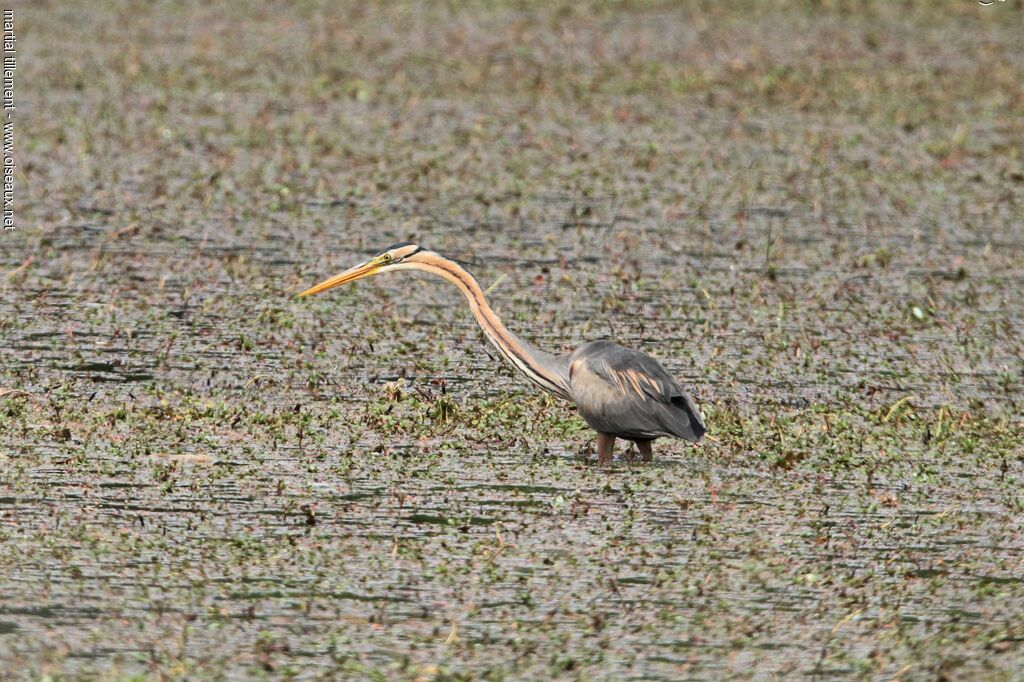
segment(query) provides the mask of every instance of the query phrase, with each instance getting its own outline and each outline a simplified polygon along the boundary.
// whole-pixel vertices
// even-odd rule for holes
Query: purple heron
[[[644,461],[650,461],[652,455],[651,442],[658,437],[680,438],[695,443],[701,440],[706,428],[697,406],[676,379],[653,357],[605,340],[588,342],[568,355],[556,355],[540,350],[508,330],[489,305],[477,280],[458,264],[418,245],[406,242],[393,245],[371,259],[301,292],[299,296],[312,295],[352,281],[390,270],[419,270],[439,276],[452,283],[465,295],[474,316],[486,336],[506,360],[540,388],[561,398],[574,402],[586,423],[599,434],[597,439],[599,462],[604,463],[611,459],[616,437],[635,442]]]

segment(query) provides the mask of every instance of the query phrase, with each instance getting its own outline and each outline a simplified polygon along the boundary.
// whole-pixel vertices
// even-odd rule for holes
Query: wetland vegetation
[[[102,0],[19,5],[19,227],[0,248],[0,666],[23,679],[691,679],[742,678],[1013,679],[1024,666],[1024,464],[1021,380],[1024,375],[1024,63],[1021,3],[671,2],[173,3]],[[596,467],[583,461],[592,435],[568,406],[540,394],[498,362],[456,292],[425,276],[383,276],[304,302],[293,294],[391,243],[409,238],[469,263],[509,327],[553,351],[605,336],[655,355],[690,388],[706,413],[710,433],[699,447],[659,440],[654,463]]]

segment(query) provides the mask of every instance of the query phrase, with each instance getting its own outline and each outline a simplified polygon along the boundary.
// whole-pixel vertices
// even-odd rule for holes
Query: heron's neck
[[[489,305],[479,284],[471,274],[456,263],[439,256],[433,256],[430,261],[404,264],[399,264],[440,276],[452,283],[465,295],[474,316],[484,333],[506,360],[541,388],[562,398],[570,399],[568,366],[567,359],[541,350],[509,331]]]

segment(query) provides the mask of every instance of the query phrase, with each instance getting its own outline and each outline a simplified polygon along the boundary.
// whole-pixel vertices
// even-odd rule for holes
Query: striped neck
[[[489,305],[479,284],[470,273],[457,264],[434,253],[420,253],[415,262],[401,262],[394,265],[393,269],[416,269],[437,275],[452,283],[465,295],[475,319],[489,340],[508,362],[522,373],[533,383],[544,390],[564,399],[570,399],[567,359],[542,351],[509,331]]]

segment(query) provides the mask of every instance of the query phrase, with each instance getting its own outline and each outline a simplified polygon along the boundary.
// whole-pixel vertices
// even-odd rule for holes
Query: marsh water
[[[1015,679],[1024,663],[1024,515],[1021,402],[1024,267],[1020,12],[1009,7],[807,4],[781,6],[637,3],[557,6],[385,4],[375,8],[310,2],[278,7],[72,3],[19,9],[19,230],[0,234],[0,662],[11,677],[466,679],[691,679],[746,678]],[[422,274],[393,273],[299,302],[295,292],[406,238],[465,262],[510,328],[553,352],[605,336],[655,355],[695,394],[711,428],[702,445],[658,440],[653,464],[635,463],[621,443],[614,466],[596,466],[589,432],[570,406],[536,393],[487,346],[456,289]]]

